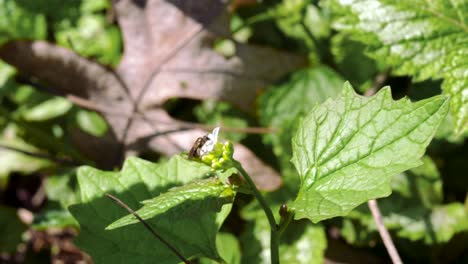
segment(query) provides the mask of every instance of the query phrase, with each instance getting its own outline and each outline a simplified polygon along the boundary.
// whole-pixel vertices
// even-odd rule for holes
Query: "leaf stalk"
[[[279,228],[274,217],[273,213],[271,209],[268,205],[266,201],[257,188],[255,184],[249,174],[244,170],[242,166],[238,161],[234,160],[234,164],[235,168],[239,170],[247,182],[256,199],[257,199],[261,206],[269,222],[270,228],[271,229],[270,236],[270,241],[271,263],[274,264],[279,264],[279,247],[280,235]]]

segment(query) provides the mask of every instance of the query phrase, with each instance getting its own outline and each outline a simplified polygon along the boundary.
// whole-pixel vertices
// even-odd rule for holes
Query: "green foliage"
[[[56,35],[57,43],[70,48],[82,55],[88,57],[95,58],[102,63],[112,65],[116,65],[120,59],[121,43],[120,31],[109,23],[105,17],[99,14],[85,13],[76,21],[76,25],[67,25],[68,21],[60,21],[60,30],[57,31]]]
[[[327,245],[325,233],[322,226],[312,224],[301,221],[291,223],[291,226],[282,234],[282,242],[280,245],[280,259],[281,263],[302,263],[306,264],[323,263],[324,251]],[[270,263],[270,228],[266,220],[263,212],[259,212],[257,218],[251,220],[242,239],[244,247],[242,263]]]
[[[47,30],[49,29],[53,34],[54,41],[58,44],[72,49],[84,56],[97,59],[100,63],[111,65],[116,65],[120,58],[122,46],[120,32],[117,27],[110,22],[103,13],[110,5],[109,1],[105,0],[75,0],[71,1],[49,0],[37,0],[33,1],[25,0],[2,0],[0,3],[0,33],[0,45],[8,40],[23,39],[38,40],[47,38]]]
[[[223,205],[232,202],[232,198],[234,197],[233,190],[222,184],[220,180],[211,178],[205,180],[195,181],[180,187],[175,187],[156,197],[148,200],[140,201],[144,206],[135,212],[145,220],[157,217],[161,219],[160,222],[167,220],[165,224],[158,223],[165,229],[169,229],[177,218],[181,218],[184,222],[179,223],[180,226],[189,227],[185,230],[181,230],[179,235],[195,236],[195,233],[188,235],[188,231],[195,232],[189,224],[194,222],[196,218],[213,218],[215,212],[219,211]],[[106,229],[110,230],[140,222],[131,214],[111,223]],[[205,210],[213,214],[204,216]],[[204,231],[201,228],[198,235],[202,235]]]
[[[216,249],[216,233],[229,212],[235,193],[230,187],[215,179],[196,180],[210,176],[211,168],[201,163],[190,161],[181,156],[175,156],[167,162],[160,164],[155,164],[136,158],[131,158],[126,161],[121,172],[106,172],[87,167],[80,168],[78,172],[78,180],[82,202],[70,207],[71,212],[80,224],[81,232],[76,241],[78,245],[92,255],[96,262],[105,263],[110,263],[124,259],[133,260],[139,263],[150,263],[157,259],[161,263],[173,263],[178,260],[167,248],[148,233],[141,224],[130,225],[136,221],[132,216],[125,217],[110,226],[114,230],[105,230],[106,226],[127,214],[123,209],[114,204],[108,199],[104,197],[104,193],[112,193],[132,208],[138,208],[138,202],[143,201],[143,207],[137,212],[165,238],[185,256],[190,257],[195,255],[208,257],[214,259],[219,259]],[[174,186],[189,183],[180,187]]]
[[[61,204],[62,208],[66,208],[71,205],[80,201],[79,191],[77,191],[76,174],[76,170],[72,169],[67,169],[60,171],[58,171],[54,174],[49,175],[46,180],[44,184],[44,188],[47,196],[49,200],[57,202]]]
[[[23,118],[27,121],[43,121],[55,118],[65,114],[72,108],[72,103],[64,98],[59,97],[55,97],[42,102],[35,106],[29,107],[22,112]]]
[[[107,131],[107,123],[95,113],[82,111],[73,106],[71,102],[61,97],[55,97],[40,91],[29,84],[24,84],[18,81],[15,69],[0,61],[0,99],[3,104],[0,108],[3,118],[1,127],[2,141],[8,146],[43,155],[51,154],[88,163],[70,144],[70,135],[77,125],[86,132],[94,136],[103,136]],[[31,1],[21,0],[15,1],[5,0],[0,2],[0,45],[11,40],[42,40],[57,41],[61,44],[66,46],[73,42],[82,48],[78,52],[85,56],[95,58],[104,64],[115,64],[120,58],[121,43],[119,29],[106,20],[104,12],[109,6],[109,2],[105,0],[93,1],[89,0],[77,1]],[[0,159],[4,165],[0,173],[0,190],[8,184],[8,176],[14,172],[29,174],[37,172],[41,169],[50,168],[52,163],[44,159],[40,159],[11,150],[1,149]],[[80,31],[71,37],[66,34],[71,31]],[[92,21],[81,26],[81,20]],[[61,41],[57,40],[59,36],[63,36]],[[91,31],[90,25],[94,25]]]
[[[77,222],[70,213],[69,211],[65,210],[48,210],[43,213],[36,216],[32,225],[35,230],[46,230],[50,228],[56,228],[54,229],[63,228],[69,228],[71,227],[78,228],[79,226]]]
[[[379,200],[379,206],[383,216],[383,221],[388,229],[396,231],[398,237],[405,238],[413,241],[420,240],[427,244],[438,244],[449,241],[454,234],[468,230],[468,215],[462,203],[455,203],[443,204],[442,195],[442,181],[435,165],[429,157],[424,157],[422,165],[402,174],[400,174],[394,177],[391,184],[394,193],[392,196]],[[349,218],[358,222],[356,223],[346,222],[344,226],[343,233],[344,237],[351,243],[361,245],[366,243],[369,238],[377,236],[376,229],[372,216],[366,206],[361,206],[349,213]],[[357,234],[359,228],[360,235]]]
[[[352,34],[341,32],[331,37],[331,52],[339,70],[348,81],[361,92],[368,90],[372,86],[374,79],[378,72],[384,70],[384,65],[380,65],[375,61],[364,54],[365,46],[361,43],[351,39]]]
[[[38,13],[32,10],[23,9],[17,1],[13,0],[0,0],[0,46],[11,39],[45,39],[47,32],[46,18],[44,14]]]
[[[310,223],[309,221],[294,221],[288,227],[281,236],[281,242],[279,247],[280,259],[281,263],[305,263],[309,264],[318,263],[323,263],[324,259],[323,255],[327,245],[326,235],[323,226]],[[264,213],[256,201],[246,206],[242,212],[242,217],[248,221],[247,228],[240,238],[243,245],[242,263],[270,263],[270,227]],[[272,208],[273,212],[278,212],[281,202],[291,197],[292,192],[282,189],[280,191],[266,195],[266,199]]]
[[[42,169],[50,166],[51,162],[47,160],[31,156],[11,149],[1,148],[0,151],[0,189],[7,185],[9,175],[14,172],[18,172],[24,174],[30,174]],[[18,148],[25,151],[32,152],[37,152],[37,148],[26,142],[19,137],[18,136],[18,131],[17,127],[13,125],[9,125],[4,129],[0,139],[0,144],[13,148]]]
[[[369,46],[369,52],[373,57],[393,66],[395,74],[411,75],[415,81],[444,78],[444,82],[442,86],[444,93],[451,96],[451,113],[454,119],[454,129],[459,135],[468,128],[468,100],[467,93],[468,81],[466,68],[468,49],[466,44],[468,40],[468,25],[464,16],[468,11],[468,3],[464,1],[422,1],[418,0],[404,1],[371,0],[361,1],[354,1],[336,0],[346,9],[341,12],[342,20],[336,22],[336,28],[350,32],[354,38]]]
[[[22,235],[26,230],[26,225],[22,223],[18,217],[15,209],[3,206],[0,206],[0,232],[3,236],[0,236],[0,252],[14,252],[18,243],[22,242]]]
[[[238,64],[241,45],[261,44],[299,54],[309,60],[308,66],[291,74],[270,87],[258,86],[255,113],[244,113],[227,103],[208,98],[193,108],[193,104],[163,104],[175,113],[174,118],[209,125],[221,126],[220,138],[240,142],[254,151],[258,158],[280,171],[284,185],[278,190],[263,194],[268,206],[248,198],[254,192],[242,181],[243,167],[233,159],[234,150],[231,142],[219,143],[207,154],[189,161],[186,154],[163,158],[154,153],[144,153],[145,157],[157,157],[161,161],[154,163],[137,158],[128,158],[120,171],[102,171],[79,152],[82,132],[92,135],[93,140],[106,140],[115,130],[100,114],[79,108],[69,101],[45,92],[54,89],[33,74],[22,72],[0,61],[0,237],[1,261],[17,255],[18,244],[36,241],[35,233],[47,234],[51,231],[75,230],[80,234],[74,241],[78,248],[90,254],[96,263],[179,263],[179,259],[145,229],[132,215],[105,197],[106,192],[116,196],[131,207],[184,256],[197,263],[271,263],[272,226],[265,214],[269,206],[282,232],[278,246],[280,263],[323,263],[327,244],[332,245],[326,256],[332,261],[337,229],[346,243],[373,257],[388,258],[382,246],[375,222],[365,202],[377,197],[384,222],[405,262],[462,263],[467,261],[468,239],[468,206],[466,173],[468,122],[467,71],[468,39],[466,17],[468,2],[461,0],[422,1],[372,0],[284,0],[276,1],[234,1],[230,14],[231,35],[207,41],[207,45],[226,57],[219,62],[220,72],[192,72],[198,74],[238,74],[224,71],[223,63]],[[44,40],[73,50],[80,55],[112,68],[117,66],[123,49],[118,15],[113,11],[109,0],[0,0],[0,45],[15,40]],[[244,128],[259,125],[273,129],[272,133],[250,136],[245,133],[223,131],[223,127]],[[5,207],[2,203],[27,208],[33,216],[33,222],[25,226],[19,219],[16,208]],[[277,211],[285,203],[298,220],[286,221]],[[62,242],[51,242],[49,255],[58,258],[63,255]],[[367,98],[356,95],[348,83],[342,88],[345,80],[349,81],[359,93],[378,94]],[[256,142],[259,138],[273,149],[264,148]],[[44,191],[45,196],[38,206],[34,202]],[[345,216],[318,224],[313,223],[337,216]],[[27,250],[32,259],[38,255],[34,250]],[[408,99],[392,100],[406,96],[418,102],[411,103]],[[219,29],[215,19],[209,29]],[[233,81],[230,93],[235,93],[237,85]],[[183,74],[192,75],[191,64]],[[391,84],[393,99],[388,88],[379,88]],[[74,167],[74,163],[89,166]],[[172,102],[183,102],[175,97]]]
[[[261,12],[248,18],[244,26],[246,29],[248,25],[253,26],[254,30],[253,39],[258,35],[271,42],[286,45],[290,45],[301,52],[306,53],[313,64],[319,64],[322,58],[328,56],[327,39],[331,33],[329,16],[314,4],[315,1],[307,0],[297,0],[293,1],[283,0],[276,3],[270,6],[266,3],[267,8],[264,10],[260,8]],[[271,22],[276,27],[268,26],[266,21]],[[282,36],[278,34],[278,31],[288,38],[282,40]]]
[[[199,121],[207,124],[226,127],[243,128],[248,127],[248,118],[245,114],[238,110],[233,107],[227,103],[223,102],[217,102],[213,100],[205,100],[202,104],[198,106],[194,109],[194,113]],[[232,133],[220,131],[220,136],[229,140],[236,142],[238,142],[245,138],[245,134],[241,133]]]
[[[226,263],[233,264],[241,264],[241,252],[239,242],[235,236],[229,233],[219,232],[216,238],[216,246],[220,256]],[[214,264],[219,262],[210,259],[204,258],[200,258],[200,264]]]
[[[273,150],[278,159],[284,177],[288,177],[288,180],[295,181],[297,178],[296,173],[290,162],[292,156],[291,139],[298,125],[298,121],[310,111],[316,104],[324,101],[330,97],[334,97],[339,94],[343,81],[339,75],[329,68],[325,66],[316,67],[302,70],[295,73],[283,83],[272,87],[260,98],[259,106],[260,120],[262,125],[281,130],[278,132],[264,137],[264,141],[273,145]]]
[[[391,193],[390,182],[392,176],[419,165],[421,157],[439,125],[448,111],[448,98],[439,96],[413,103],[406,99],[393,101],[389,88],[385,88],[376,95],[370,98],[358,96],[347,82],[340,96],[314,108],[303,120],[293,139],[293,162],[301,178],[301,186],[298,196],[291,206],[296,212],[295,219],[308,218],[314,222],[333,217],[347,214],[351,209],[368,200],[387,196]]]
[[[297,1],[282,1],[275,9],[275,16],[279,18],[276,21],[280,29],[288,36],[304,41],[305,45],[311,48],[318,48],[316,43],[317,39],[323,38],[328,36],[330,32],[329,24],[326,17],[320,12],[318,8],[311,3],[311,1],[303,0]]]
[[[99,137],[104,136],[108,130],[108,126],[106,122],[98,113],[85,110],[78,110],[75,115],[76,122],[79,128],[88,133],[94,136]]]

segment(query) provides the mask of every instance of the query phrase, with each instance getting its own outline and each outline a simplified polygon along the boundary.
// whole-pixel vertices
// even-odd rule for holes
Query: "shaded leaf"
[[[15,252],[19,243],[22,241],[22,235],[27,229],[26,225],[21,222],[16,212],[16,209],[3,206],[0,206],[0,233],[2,234],[0,237],[0,252]]]
[[[380,65],[374,60],[365,55],[365,45],[351,39],[352,35],[342,32],[341,32],[331,37],[331,52],[339,70],[347,80],[361,92],[364,92],[371,87],[375,77],[379,71],[382,71],[384,67]]]
[[[108,130],[108,126],[105,120],[98,113],[84,110],[78,110],[76,113],[76,123],[78,124],[79,128],[88,133],[94,136],[99,137],[104,136]]]
[[[402,219],[401,225],[406,227],[397,232],[399,236],[407,238],[414,241],[415,240],[423,239],[425,243],[431,244],[434,243],[441,243],[449,241],[453,235],[459,232],[468,230],[468,215],[462,203],[450,203],[450,204],[434,207],[433,210],[424,215],[423,219],[411,217],[407,219]],[[419,217],[422,214],[418,214]]]
[[[72,107],[72,103],[66,99],[59,97],[56,97],[49,99],[38,104],[30,108],[24,110],[22,113],[23,118],[28,121],[43,121],[55,118],[63,115],[67,113]]]
[[[324,101],[330,97],[334,97],[338,95],[343,83],[342,79],[339,75],[329,68],[325,66],[311,68],[302,70],[295,73],[286,81],[278,85],[272,87],[260,98],[259,105],[260,120],[263,126],[275,128],[281,130],[273,134],[263,135],[264,141],[272,144],[275,155],[278,157],[283,176],[289,179],[297,179],[295,170],[290,162],[292,156],[291,139],[297,128],[299,119],[307,114],[316,104]]]
[[[101,63],[109,65],[116,65],[120,59],[121,53],[121,38],[120,31],[114,26],[107,21],[106,17],[101,14],[94,14],[84,13],[78,20],[75,26],[64,27],[56,31],[55,35],[58,44],[67,47],[69,47],[81,55],[87,57],[95,58]],[[88,5],[82,9],[94,8]]]
[[[281,263],[323,263],[324,259],[324,253],[327,246],[327,242],[325,232],[322,226],[313,224],[308,221],[292,221],[281,237],[279,251]],[[248,221],[247,227],[245,231],[241,236],[241,241],[243,250],[242,259],[242,263],[271,263],[270,254],[270,226],[265,214],[256,200],[242,210],[242,217]],[[273,212],[278,212],[281,203],[282,203],[290,198],[290,191],[283,189],[274,193],[269,193],[265,197]],[[275,218],[279,215],[275,213]]]
[[[337,23],[336,27],[353,33],[355,38],[370,46],[372,56],[382,60],[395,67],[395,73],[403,75],[413,75],[416,81],[428,79],[444,79],[443,87],[444,93],[451,96],[451,114],[454,119],[454,129],[457,134],[463,133],[468,127],[468,96],[467,98],[468,81],[466,68],[468,49],[466,44],[468,40],[468,25],[463,14],[468,13],[468,3],[464,1],[425,1],[415,0],[409,1],[379,0],[351,1],[337,0],[340,4],[347,8],[343,13],[343,21]]]
[[[77,188],[76,176],[76,172],[73,168],[72,170],[59,171],[55,173],[48,175],[44,182],[44,189],[47,196],[48,200],[53,201],[59,202],[63,208],[67,208],[70,205],[76,203],[80,201],[80,197]]]
[[[282,31],[288,36],[301,40],[309,49],[317,51],[317,39],[321,39],[327,37],[330,33],[330,25],[326,16],[314,5],[309,1],[304,0],[296,1],[288,1],[286,0],[277,5],[273,12],[276,18],[275,20]]]
[[[280,258],[283,263],[299,263],[303,264],[324,263],[324,253],[327,246],[327,240],[324,228],[320,225],[316,225],[300,221],[291,223],[287,230],[282,237],[283,242],[280,246]]]
[[[423,164],[404,173],[398,175],[393,178],[391,186],[394,193],[392,196],[379,200],[379,207],[382,214],[384,223],[388,230],[395,230],[398,237],[409,239],[413,241],[420,240],[427,244],[434,244],[446,242],[450,240],[454,234],[468,230],[467,219],[468,215],[461,203],[442,204],[442,182],[438,171],[434,163],[426,156],[422,158]],[[369,240],[378,237],[377,230],[372,216],[367,206],[363,205],[350,212],[348,218],[357,221],[353,223],[349,221],[345,221],[343,231],[343,235],[350,243],[363,244]]]
[[[160,217],[148,219],[149,223],[156,228],[157,232],[177,248],[186,258],[197,255],[218,259],[215,242],[215,235],[221,224],[229,212],[231,198],[226,197],[220,201],[216,196],[206,200],[186,200],[183,195],[172,200],[171,194],[181,190],[188,191],[187,195],[191,196],[189,189],[195,186],[202,186],[204,181],[215,190],[225,190],[229,188],[211,179],[176,188],[171,191],[167,192],[170,188],[206,177],[211,174],[211,168],[201,163],[190,161],[180,156],[176,156],[164,163],[156,164],[136,158],[127,159],[121,172],[106,172],[86,167],[80,168],[78,172],[78,181],[80,188],[82,203],[71,206],[70,211],[80,224],[81,230],[76,242],[82,249],[91,254],[95,262],[102,263],[126,262],[151,263],[156,259],[161,263],[174,263],[179,260],[162,244],[158,241],[140,224],[130,225],[112,230],[104,230],[107,225],[128,214],[125,210],[114,204],[108,199],[102,196],[106,193],[112,193],[132,208],[137,209],[140,201],[154,198],[159,201],[166,196],[169,207],[174,201],[178,205],[172,209],[166,207],[164,214]],[[183,235],[182,230],[186,233],[191,232],[198,232],[198,237]],[[199,215],[198,209],[205,208],[207,214]],[[174,224],[178,221],[188,221],[185,226]],[[179,218],[180,214],[186,214]]]
[[[44,39],[47,33],[47,29],[45,16],[23,8],[14,0],[0,0],[0,45],[12,39]]]
[[[17,151],[5,148],[0,148],[0,189],[6,185],[9,175],[13,172],[17,172],[27,174],[29,174],[51,165],[50,161],[21,153]],[[35,147],[29,144],[17,136],[17,129],[11,125],[6,127],[1,136],[0,140],[0,144],[10,147],[34,153],[38,151]]]
[[[47,210],[39,215],[35,215],[34,221],[31,226],[37,230],[46,230],[52,228],[65,228],[70,227],[79,228],[79,224],[67,210]]]
[[[2,61],[0,61],[0,95],[4,95],[3,94],[5,91],[5,87],[4,87],[11,76],[15,73],[15,69]]]
[[[166,221],[165,230],[174,225],[187,227],[192,222],[196,221],[197,218],[203,218],[206,211],[215,212],[221,210],[222,205],[232,202],[233,192],[229,187],[224,185],[217,179],[208,179],[206,180],[195,181],[180,187],[175,187],[160,195],[149,200],[140,201],[144,206],[135,212],[145,220],[158,217],[160,223]],[[110,230],[139,222],[131,213],[109,225],[106,229]],[[191,236],[198,237],[187,232],[191,230],[193,233],[193,229],[189,228],[180,233],[189,237]],[[179,219],[182,219],[188,223],[175,224]],[[184,205],[188,201],[195,201],[188,206]],[[178,234],[181,231],[177,230]],[[175,211],[171,213],[167,212]]]
[[[391,193],[390,185],[391,177],[420,164],[420,159],[439,125],[448,111],[448,99],[440,96],[412,103],[407,99],[393,101],[388,87],[383,89],[376,95],[370,98],[358,96],[349,84],[345,83],[341,96],[317,106],[304,118],[293,140],[293,162],[301,178],[300,192],[291,207],[295,209],[297,219],[308,218],[314,222],[337,216],[345,215],[356,206],[371,199],[387,196]]]
[[[226,263],[233,264],[240,264],[241,260],[241,254],[239,242],[235,236],[229,233],[219,232],[216,238],[216,246],[220,256]],[[218,262],[205,258],[200,259],[200,264],[214,264]]]
[[[225,126],[225,127],[244,128],[248,126],[247,116],[243,113],[241,111],[237,110],[229,104],[224,102],[218,102],[211,100],[205,100],[202,104],[194,109],[194,113],[199,121],[205,123],[222,127]],[[225,138],[234,142],[238,142],[245,138],[245,133],[237,133],[223,132],[221,129],[220,137]]]

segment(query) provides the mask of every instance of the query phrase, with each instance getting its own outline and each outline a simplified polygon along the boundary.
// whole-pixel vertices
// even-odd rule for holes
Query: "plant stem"
[[[368,205],[370,209],[377,227],[380,235],[383,241],[389,255],[391,259],[394,264],[401,264],[403,263],[394,244],[390,235],[383,222],[382,217],[382,216],[378,207],[376,200],[369,200]]]
[[[280,233],[273,214],[265,199],[258,190],[255,185],[252,179],[249,175],[243,168],[241,164],[237,161],[234,161],[236,169],[238,169],[244,177],[253,193],[256,198],[257,199],[266,215],[269,222],[271,231],[270,234],[271,235],[270,240],[271,262],[273,264],[279,264],[279,247]]]

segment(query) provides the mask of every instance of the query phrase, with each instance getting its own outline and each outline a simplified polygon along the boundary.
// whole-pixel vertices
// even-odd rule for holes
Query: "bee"
[[[210,134],[197,138],[193,145],[188,154],[188,159],[200,158],[209,152],[213,150],[214,147],[217,142],[217,139],[219,131],[219,127],[217,127],[213,129],[213,130]]]

